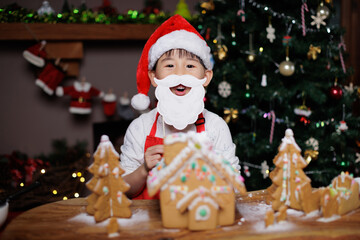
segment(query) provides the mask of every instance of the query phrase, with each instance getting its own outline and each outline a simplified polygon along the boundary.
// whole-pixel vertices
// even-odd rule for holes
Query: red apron
[[[150,132],[146,139],[144,149],[144,153],[146,152],[147,148],[148,148],[155,145],[162,145],[163,143],[163,138],[160,138],[155,136],[157,128],[157,122],[159,115],[159,113],[157,113],[156,117]],[[152,197],[149,196],[146,184],[146,182],[142,191],[137,197],[133,198],[134,199],[159,199],[159,192],[155,195]],[[197,121],[195,122],[197,134],[198,133],[205,131],[205,120],[202,113],[200,113]]]

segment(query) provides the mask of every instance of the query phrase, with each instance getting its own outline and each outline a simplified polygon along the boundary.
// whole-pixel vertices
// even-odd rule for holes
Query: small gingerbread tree
[[[310,183],[310,180],[302,170],[307,166],[307,163],[300,154],[301,150],[296,143],[291,129],[287,129],[281,144],[278,149],[278,153],[275,157],[273,161],[276,167],[269,175],[273,184],[268,189],[269,194],[271,195],[272,207],[275,211],[279,210],[281,206],[286,206],[298,210],[302,210],[300,195],[299,193],[301,185],[305,183]]]
[[[95,176],[87,183],[88,190],[89,189],[93,192],[87,199],[88,203],[87,212],[95,217],[96,222],[100,222],[108,218],[111,218],[108,227],[109,236],[117,233],[118,229],[116,218],[127,218],[131,217],[131,211],[129,207],[131,202],[124,193],[129,190],[130,186],[123,180],[121,176],[125,171],[120,166],[119,159],[119,155],[115,150],[112,144],[109,140],[108,136],[103,135],[97,149],[94,154],[94,163],[89,167],[89,171]]]

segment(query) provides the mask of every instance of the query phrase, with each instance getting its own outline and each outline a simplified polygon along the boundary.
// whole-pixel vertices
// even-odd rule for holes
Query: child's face
[[[154,81],[155,76],[158,79],[162,79],[170,75],[191,75],[199,79],[199,81],[205,77],[207,78],[206,82],[203,85],[204,87],[208,85],[212,77],[212,71],[204,68],[204,67],[196,57],[191,57],[190,54],[182,54],[180,57],[179,50],[174,50],[172,54],[164,54],[158,59],[155,71],[149,71],[149,75],[151,82],[154,87],[157,87],[157,85]],[[178,96],[184,96],[190,91],[191,87],[188,87],[181,85],[170,88],[171,92]]]

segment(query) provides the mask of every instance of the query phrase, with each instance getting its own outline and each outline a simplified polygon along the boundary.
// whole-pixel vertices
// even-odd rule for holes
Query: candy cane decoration
[[[346,73],[346,69],[342,53],[341,48],[342,46],[345,52],[346,50],[346,46],[344,42],[342,35],[340,39],[341,39],[341,40],[338,46],[339,50],[339,55],[342,67],[344,73]]]
[[[305,19],[304,11],[308,11],[306,12],[310,11],[308,9],[308,5],[307,7],[306,1],[304,1],[301,7],[301,14],[302,26],[302,30],[303,36],[306,36],[306,32]]]
[[[274,131],[275,122],[276,118],[275,113],[273,110],[271,112],[270,110],[269,119],[270,117],[272,121],[271,124],[270,136],[269,140],[270,144],[272,144]]]

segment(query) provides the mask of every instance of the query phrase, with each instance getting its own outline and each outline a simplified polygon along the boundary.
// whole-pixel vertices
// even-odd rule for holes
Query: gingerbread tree
[[[110,222],[108,226],[108,231],[109,235],[117,234],[118,227],[116,218],[127,218],[131,217],[131,211],[129,207],[131,202],[124,193],[129,190],[130,186],[125,182],[121,176],[125,172],[120,166],[119,159],[119,155],[115,150],[112,144],[109,140],[108,136],[103,135],[97,149],[94,154],[94,163],[89,167],[89,171],[93,174],[93,178],[87,183],[87,187],[93,192],[87,199],[88,203],[87,210],[89,214],[94,215],[96,222],[100,222],[110,217]]]
[[[269,175],[273,184],[267,189],[271,197],[272,207],[275,211],[279,210],[281,206],[284,206],[299,210],[302,210],[302,206],[300,196],[300,189],[303,184],[310,183],[310,180],[302,170],[307,166],[307,163],[300,154],[301,150],[296,143],[291,129],[287,129],[281,144],[278,149],[278,153],[273,160],[276,167]]]

